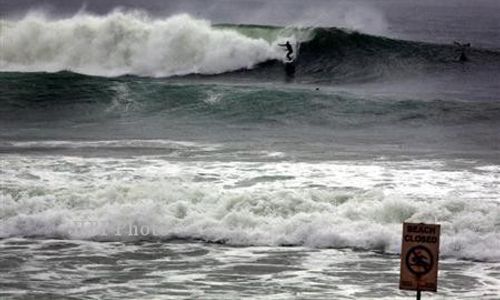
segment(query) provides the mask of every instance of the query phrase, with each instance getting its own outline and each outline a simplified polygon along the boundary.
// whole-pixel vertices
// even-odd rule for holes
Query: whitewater
[[[19,156],[4,157],[3,164],[6,171],[1,178],[6,186],[16,186],[15,190],[3,194],[3,224],[0,237],[36,236],[66,239],[116,241],[150,238],[162,240],[185,239],[198,239],[209,242],[222,242],[232,245],[264,245],[268,246],[293,245],[321,247],[373,249],[389,253],[399,253],[400,241],[400,225],[403,221],[440,222],[443,231],[441,252],[442,256],[488,261],[499,261],[498,204],[498,167],[480,166],[468,171],[448,170],[434,161],[420,161],[394,164],[389,162],[367,163],[350,161],[321,163],[293,163],[282,161],[264,163],[252,162],[220,162],[176,163],[155,159],[124,159],[120,160],[67,158],[30,159],[19,163]],[[68,173],[78,169],[91,169],[79,175]],[[66,171],[58,172],[62,162]],[[131,170],[127,166],[135,164],[139,166]]]
[[[0,71],[39,71],[54,72],[64,70],[99,76],[115,76],[127,74],[160,77],[195,73],[208,74],[215,74],[245,68],[250,68],[260,62],[280,57],[277,47],[262,39],[252,39],[232,31],[213,28],[208,21],[195,19],[185,14],[163,19],[152,19],[142,12],[122,12],[118,11],[106,16],[95,16],[83,13],[69,18],[52,20],[42,13],[32,13],[17,21],[1,21],[1,34],[2,46],[0,54]]]
[[[441,224],[440,270],[437,294],[424,294],[433,299],[497,299],[500,292],[500,82],[500,56],[494,36],[466,50],[469,61],[460,63],[452,35],[426,36],[427,27],[395,22],[409,13],[405,10],[386,20],[378,13],[364,21],[371,8],[333,13],[346,26],[287,26],[214,22],[185,13],[162,17],[138,10],[114,9],[101,15],[83,11],[59,17],[37,11],[0,19],[0,299],[25,297],[99,299],[405,299],[415,294],[398,290],[402,222]],[[293,74],[285,73],[285,51],[278,44],[289,40],[300,49]],[[388,32],[395,26],[425,39],[414,39]],[[452,19],[447,24],[465,24]]]

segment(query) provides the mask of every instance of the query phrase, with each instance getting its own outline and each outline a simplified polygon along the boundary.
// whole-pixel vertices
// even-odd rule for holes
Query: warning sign
[[[403,223],[403,237],[401,253],[400,289],[411,290],[430,291],[437,292],[437,287],[438,261],[439,249],[440,225],[433,224]]]

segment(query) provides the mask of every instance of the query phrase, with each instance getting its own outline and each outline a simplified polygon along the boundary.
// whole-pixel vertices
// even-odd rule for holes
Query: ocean
[[[412,299],[414,292],[398,290],[402,222],[441,224],[438,293],[423,293],[424,299],[500,299],[500,23],[495,14],[500,8],[494,1],[469,2],[451,0],[440,3],[385,0],[371,5],[319,2],[311,8],[295,1],[280,13],[281,1],[270,1],[273,10],[250,9],[247,14],[226,13],[223,3],[203,10],[198,0],[173,8],[170,14],[152,8],[87,7],[74,13],[59,14],[35,6],[20,13],[3,2],[0,31],[0,299]],[[294,45],[295,73],[285,73],[286,52],[278,45],[288,41]],[[453,42],[472,43],[465,51],[467,61],[459,61],[461,50]],[[240,1],[243,8],[253,1]],[[292,13],[303,8],[301,17]]]

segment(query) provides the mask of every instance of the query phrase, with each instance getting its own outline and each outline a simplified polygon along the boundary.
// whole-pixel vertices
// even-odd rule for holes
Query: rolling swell
[[[369,82],[379,80],[430,75],[447,73],[455,74],[459,72],[463,72],[464,64],[458,62],[459,50],[451,44],[447,45],[413,41],[400,40],[336,28],[308,28],[300,29],[267,27],[268,33],[262,35],[267,37],[274,36],[282,40],[287,36],[300,41],[299,56],[296,63],[297,67],[296,78],[299,82],[307,83],[330,82]],[[470,49],[467,53],[469,60],[467,66],[472,68],[469,73],[485,67],[500,70],[500,52],[484,49]],[[281,62],[266,62],[260,64],[256,70],[250,71],[258,74],[259,78],[276,78],[278,73],[283,73]],[[251,26],[235,26],[243,33],[254,37],[256,32],[264,32],[263,28]],[[251,76],[247,71],[244,76]]]
[[[387,96],[364,96],[342,91],[317,90],[300,88],[210,84],[212,83],[189,84],[177,81],[166,81],[162,79],[144,79],[131,77],[109,78],[90,77],[68,72],[51,74],[38,74],[5,73],[0,75],[3,84],[0,88],[0,118],[6,127],[19,122],[35,123],[46,120],[46,115],[52,115],[50,122],[60,121],[77,123],[96,122],[124,118],[145,118],[161,116],[165,120],[189,120],[193,122],[212,120],[219,122],[294,125],[305,125],[335,127],[367,127],[377,125],[404,124],[413,126],[418,125],[441,124],[450,125],[483,122],[495,122],[500,119],[500,102],[479,102],[453,101],[440,99],[426,100],[415,98],[400,99]]]

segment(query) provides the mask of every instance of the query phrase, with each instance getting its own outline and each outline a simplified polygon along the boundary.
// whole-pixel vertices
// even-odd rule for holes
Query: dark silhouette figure
[[[416,250],[412,259],[413,265],[418,267],[422,267],[426,271],[431,268],[430,262],[429,262],[427,257],[426,257],[418,250]]]
[[[466,54],[466,49],[470,48],[471,44],[470,43],[464,44],[459,43],[455,41],[454,43],[458,48],[458,49],[460,52],[460,54],[457,59],[458,62],[465,62],[469,60]]]
[[[293,49],[290,43],[289,42],[288,40],[285,44],[277,44],[282,47],[286,47],[287,54],[286,55],[287,59],[290,61],[292,61],[292,57],[291,56],[293,53]]]

